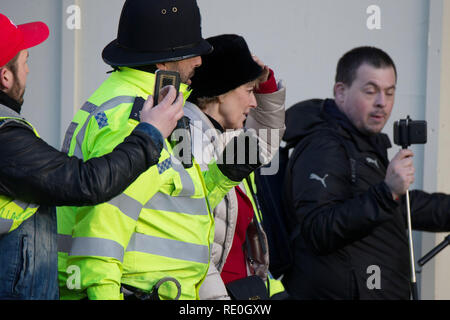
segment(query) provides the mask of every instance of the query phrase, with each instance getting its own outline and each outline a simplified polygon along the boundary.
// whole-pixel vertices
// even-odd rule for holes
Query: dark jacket
[[[114,149],[110,154],[84,162],[74,157],[70,157],[52,147],[36,136],[30,127],[19,121],[2,121],[0,123],[0,193],[16,199],[41,205],[38,211],[15,230],[0,237],[0,299],[58,299],[57,270],[56,205],[79,206],[92,205],[108,201],[125,190],[137,177],[151,166],[157,163],[163,146],[163,139],[158,130],[146,123],[140,123],[125,141]],[[0,91],[0,116],[10,116],[19,117],[20,105]]]
[[[294,106],[286,112],[287,128],[284,139],[289,143],[298,142],[290,160],[284,199],[289,211],[289,225],[294,226],[291,231],[299,233],[294,242],[294,264],[283,280],[288,292],[296,299],[409,299],[409,253],[406,229],[406,216],[404,200],[394,201],[388,187],[384,181],[388,165],[387,150],[391,145],[386,134],[367,136],[360,133],[338,109],[333,100],[314,100]],[[420,191],[410,191],[413,229],[430,231],[450,231],[450,196],[442,194],[430,194]],[[377,276],[374,267],[379,271],[379,283],[375,281],[373,276]]]

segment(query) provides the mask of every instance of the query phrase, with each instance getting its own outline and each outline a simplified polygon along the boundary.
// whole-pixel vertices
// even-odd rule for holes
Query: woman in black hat
[[[269,161],[276,152],[284,132],[285,98],[285,89],[282,82],[276,82],[272,71],[255,56],[251,54],[243,37],[237,35],[229,34],[212,37],[206,40],[214,47],[213,53],[202,57],[203,65],[197,69],[191,85],[193,91],[184,109],[186,115],[191,121],[194,157],[205,171],[210,160],[220,153],[220,146],[225,145],[228,139],[245,128],[255,129],[259,136],[260,144],[266,146],[262,152],[269,156],[265,159]],[[225,198],[214,210],[216,224],[210,269],[206,278],[200,289],[200,299],[243,299],[247,298],[240,289],[253,290],[251,295],[263,298],[266,293],[264,283],[268,278],[268,264],[267,239],[260,223],[260,213],[255,210],[255,187],[250,178],[227,194]],[[280,282],[271,282],[271,295],[284,290]],[[249,279],[252,274],[256,274],[259,278],[252,277],[250,284],[238,284]],[[270,131],[263,134],[261,128]],[[263,292],[256,289],[261,287]]]

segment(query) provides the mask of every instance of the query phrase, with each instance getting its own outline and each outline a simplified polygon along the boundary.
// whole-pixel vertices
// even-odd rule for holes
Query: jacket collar
[[[137,87],[147,95],[153,95],[156,77],[155,74],[148,72],[131,68],[125,67],[121,67],[112,73],[111,78],[114,79],[121,79],[118,81],[124,81],[129,83],[133,86]],[[192,90],[190,90],[189,86],[181,82],[179,91],[183,93],[184,99],[186,101],[190,94]]]
[[[341,135],[353,140],[359,150],[363,152],[371,152],[375,151],[383,160],[386,163],[388,163],[387,150],[392,147],[389,137],[386,134],[382,133],[371,135],[367,135],[360,132],[351,122],[344,113],[339,110],[334,100],[328,99],[324,101],[322,108],[322,112],[326,120],[332,123]]]
[[[22,104],[18,102],[12,98],[4,92],[0,90],[0,104],[1,104],[7,107],[12,110],[16,115],[14,116],[19,116],[19,112],[20,114]]]
[[[225,131],[221,125],[220,125],[218,121],[217,121],[212,117],[205,113],[205,114],[209,120],[210,120],[213,125],[215,129],[219,130],[221,133],[225,132]]]

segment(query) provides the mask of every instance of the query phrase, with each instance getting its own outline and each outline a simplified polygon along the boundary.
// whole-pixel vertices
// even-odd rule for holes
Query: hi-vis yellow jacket
[[[62,299],[81,298],[85,291],[90,299],[123,299],[120,289],[121,283],[149,292],[160,279],[167,277],[175,278],[181,285],[181,299],[198,299],[198,290],[207,272],[209,265],[210,248],[214,235],[214,220],[212,210],[230,189],[238,184],[225,177],[214,162],[209,163],[209,170],[202,173],[197,163],[187,170],[175,159],[170,143],[166,140],[159,162],[143,174],[120,195],[106,203],[92,207],[68,208],[58,208],[59,279]],[[73,123],[69,126],[63,148],[69,153],[85,160],[108,153],[128,135],[139,122],[130,118],[135,97],[146,97],[153,92],[155,75],[130,68],[122,68],[107,79],[74,117]],[[162,286],[159,292],[162,299],[174,299],[178,292],[176,286]],[[189,93],[185,85],[180,88],[186,100]],[[74,221],[72,210],[76,210],[76,220]]]
[[[26,220],[35,214],[39,208],[39,205],[32,204],[10,198],[11,197],[0,195],[0,236],[15,230]],[[9,121],[17,121],[22,123],[30,127],[33,131],[37,137],[39,137],[38,133],[31,124],[22,118],[12,116],[0,111],[0,125],[4,124]]]

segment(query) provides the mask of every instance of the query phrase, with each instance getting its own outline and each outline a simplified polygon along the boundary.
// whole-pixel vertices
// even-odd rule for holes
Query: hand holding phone
[[[149,123],[160,131],[164,138],[168,138],[170,136],[177,124],[177,121],[183,117],[183,99],[182,95],[177,93],[175,89],[171,86],[167,86],[161,91],[162,95],[162,99],[156,106],[150,96],[145,102],[142,98],[138,98],[142,101],[141,104],[142,108],[139,114],[140,121]]]
[[[169,137],[169,141],[175,141],[174,145],[180,144],[180,148],[176,148],[178,153],[174,156],[181,161],[185,168],[189,168],[192,167],[192,150],[190,132],[190,119],[184,116],[176,122],[177,124],[173,131],[182,130],[182,134],[178,134],[174,135],[172,131]],[[154,105],[157,105],[162,98],[161,96],[164,95],[164,88],[168,86],[174,86],[178,95],[181,81],[180,74],[174,71],[157,70],[155,74],[156,76],[154,94]]]
[[[174,86],[178,96],[178,94],[181,82],[179,73],[174,71],[158,70],[157,70],[155,74],[156,76],[154,92],[154,103],[155,107],[164,97],[161,97],[161,92],[164,87],[171,85]]]

